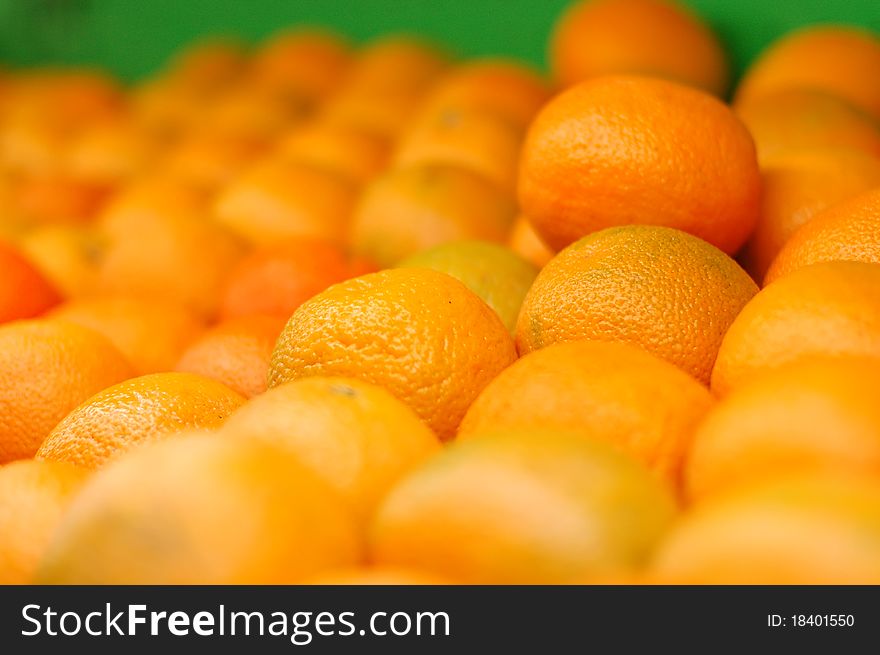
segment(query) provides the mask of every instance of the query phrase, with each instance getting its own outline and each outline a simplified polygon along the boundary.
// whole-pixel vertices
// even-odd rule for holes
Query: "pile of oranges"
[[[550,77],[502,58],[455,62],[446,51],[415,38],[392,36],[355,48],[340,37],[315,30],[286,30],[251,51],[225,40],[195,44],[151,78],[126,88],[98,71],[5,71],[0,78],[0,583],[880,583],[880,37],[844,26],[815,26],[782,36],[751,65],[734,91],[726,51],[700,17],[666,0],[584,0],[562,15],[550,39]]]

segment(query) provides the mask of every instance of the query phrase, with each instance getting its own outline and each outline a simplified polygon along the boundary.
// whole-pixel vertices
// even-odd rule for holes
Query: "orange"
[[[746,101],[774,91],[793,88],[804,88],[827,92],[849,102],[880,120],[880,87],[875,76],[880,68],[880,39],[873,32],[860,28],[836,25],[814,25],[799,29],[780,38],[758,57],[746,73],[737,90],[737,102]]]
[[[224,90],[222,94],[208,102],[200,103],[201,111],[196,124],[191,126],[191,132],[197,126],[202,127],[209,132],[229,138],[253,142],[257,144],[270,144],[285,130],[298,121],[308,116],[311,111],[308,99],[262,88],[254,84],[243,83]]]
[[[528,219],[523,215],[519,215],[516,220],[508,240],[508,246],[515,252],[527,260],[533,263],[536,267],[541,268],[551,260],[555,253],[547,247],[535,231]]]
[[[232,269],[229,275],[221,306],[221,317],[230,318],[259,314],[277,316],[285,320],[305,301],[333,284],[374,270],[372,265],[364,259],[350,257],[338,246],[321,239],[310,237],[301,237],[286,240],[276,245],[255,249]]]
[[[679,522],[659,548],[652,566],[653,573],[670,582],[697,584],[877,584],[880,580],[880,481],[855,475],[825,476],[812,474],[780,479],[739,490],[699,505]]]
[[[130,179],[135,175],[145,171],[153,161],[158,151],[157,141],[128,118],[95,124],[75,135],[66,150],[66,167],[74,178],[109,187]]]
[[[773,163],[766,164],[762,170],[764,185],[761,216],[743,254],[748,269],[756,279],[762,280],[774,258],[796,231],[824,209],[880,185],[880,158],[845,149],[814,149],[802,151],[791,151],[774,159]]]
[[[368,568],[356,568],[326,571],[303,582],[303,584],[322,585],[380,585],[384,586],[419,585],[448,585],[450,581],[435,575],[419,571],[393,567],[372,567]]]
[[[382,386],[408,405],[443,439],[451,439],[468,406],[489,381],[516,358],[512,339],[497,315],[462,283],[447,275],[427,269],[393,269],[367,275],[334,285],[300,306],[293,315],[279,338],[270,366],[269,388],[298,378],[320,375],[353,377]]]
[[[880,122],[837,97],[809,89],[791,88],[772,92],[737,103],[735,110],[754,138],[761,163],[771,163],[774,158],[791,150],[818,148],[846,148],[860,151],[872,156],[880,156]]]
[[[514,331],[518,314],[524,298],[538,272],[534,266],[504,246],[482,241],[459,241],[440,245],[420,252],[404,260],[398,266],[412,268],[429,268],[452,276],[459,280],[484,301],[497,313],[510,332]]]
[[[207,319],[216,313],[228,270],[242,255],[242,246],[230,232],[210,220],[203,200],[192,191],[175,190],[172,183],[147,183],[144,188],[125,193],[103,212],[99,226],[107,244],[99,269],[98,289],[106,293],[130,295],[180,303]],[[156,188],[156,195],[149,195],[152,188]]]
[[[522,136],[522,129],[504,118],[486,111],[455,108],[433,111],[417,117],[409,130],[404,131],[391,163],[398,168],[424,164],[444,164],[462,167],[484,176],[505,190],[513,191],[516,185],[517,165]]]
[[[210,435],[184,438],[148,446],[95,475],[72,504],[59,527],[37,571],[37,581],[46,584],[290,584],[327,570],[359,565],[363,547],[353,521],[340,500],[285,450],[243,440],[218,439]]]
[[[723,336],[740,311],[757,291],[756,285],[738,265],[721,251],[695,237],[671,228],[648,226],[627,226],[607,229],[585,237],[560,253],[543,268],[525,298],[518,321],[516,339],[520,355],[557,343],[590,339],[628,342],[674,364],[707,384]]]
[[[270,358],[276,341],[285,321],[276,317],[253,315],[229,320],[218,324],[205,332],[186,349],[175,367],[177,371],[194,373],[220,382],[247,398],[260,394],[266,390],[266,380]]]
[[[292,161],[297,161],[338,172],[358,184],[366,182],[384,169],[388,156],[389,145],[386,139],[379,135],[349,125],[337,124],[319,120],[293,129],[280,142],[277,149],[280,157]]]
[[[76,324],[98,332],[109,340],[130,361],[137,375],[171,370],[186,347],[202,333],[204,325],[194,314],[183,307],[174,303],[121,296],[109,296],[78,299],[62,304],[51,313],[52,318]]]
[[[344,89],[321,105],[318,114],[318,119],[326,123],[343,125],[375,134],[389,141],[397,140],[410,124],[421,105],[422,96],[408,91],[390,91],[377,94],[366,94],[356,89]]]
[[[0,324],[18,319],[34,317],[44,312],[60,301],[60,296],[56,290],[29,260],[25,258],[20,252],[4,241],[0,239],[0,269],[3,273],[0,277]]]
[[[22,236],[19,242],[22,251],[61,294],[67,298],[81,296],[94,289],[101,250],[100,240],[93,230],[75,226],[49,225],[33,229]]]
[[[217,190],[230,183],[243,172],[264,152],[264,148],[255,140],[251,138],[214,132],[205,130],[191,134],[174,147],[162,161],[163,173],[174,179],[210,191]]]
[[[323,98],[335,90],[343,79],[350,65],[350,55],[348,45],[339,36],[318,30],[298,29],[278,33],[265,42],[252,57],[250,75],[255,84],[286,94],[298,94],[312,100]]]
[[[70,502],[85,480],[87,472],[69,464],[29,461],[16,462],[0,467],[0,533],[4,534],[0,548],[0,584],[29,584],[39,561],[49,543],[52,533]]]
[[[158,144],[172,144],[190,130],[203,124],[203,116],[205,99],[201,91],[190,86],[176,84],[167,79],[157,78],[144,81],[133,88],[129,95],[131,114],[136,126]]]
[[[337,242],[343,241],[356,195],[356,186],[342,174],[308,164],[272,159],[257,164],[225,188],[220,194],[215,204],[214,215],[218,221],[251,243],[264,246],[276,243],[280,240],[298,236],[314,236]]]
[[[165,74],[175,84],[209,92],[227,85],[241,75],[246,65],[246,54],[242,45],[234,40],[226,38],[201,39],[189,44],[173,56]]]
[[[536,71],[514,60],[498,59],[481,59],[468,62],[457,67],[441,79],[430,92],[420,113],[430,115],[444,114],[453,111],[476,111],[492,113],[524,130],[538,111],[550,98],[550,91],[545,81]]]
[[[561,86],[568,87],[586,79],[609,74],[634,73],[665,78],[692,85],[722,97],[727,90],[730,74],[727,57],[717,37],[701,19],[680,3],[666,0],[588,0],[573,4],[561,17],[551,37],[549,56],[554,77]]]
[[[381,266],[393,266],[406,257],[433,246],[464,239],[475,239],[504,242],[515,217],[515,205],[505,192],[480,175],[464,168],[443,164],[424,164],[392,170],[376,179],[365,191],[353,213],[351,239],[355,252],[371,259]]]
[[[108,189],[100,184],[91,184],[62,173],[53,173],[25,176],[18,179],[15,188],[17,209],[25,221],[38,224],[56,223],[69,224],[80,224],[90,222],[106,201]]]
[[[728,488],[796,471],[809,472],[833,470],[852,470],[875,474],[880,472],[880,407],[876,401],[876,390],[880,388],[880,358],[814,357],[804,359],[763,375],[733,391],[717,405],[697,431],[687,465],[687,487],[690,497],[699,500]]]
[[[46,438],[36,455],[37,459],[48,461],[65,461],[90,469],[100,468],[141,444],[159,439],[188,429],[213,428],[219,426],[234,410],[245,402],[244,398],[221,383],[194,374],[174,372],[153,374],[134,378],[105,389],[88,399],[64,418]]]
[[[521,156],[518,191],[521,208],[550,248],[559,250],[586,234],[606,227],[629,224],[665,225],[690,232],[730,254],[737,252],[752,230],[759,216],[761,184],[754,144],[747,130],[726,105],[704,92],[663,80],[628,76],[609,76],[581,83],[549,101],[531,124]]]
[[[131,376],[130,367],[121,354],[101,335],[82,327],[49,320],[32,320],[0,325],[0,464],[14,460],[32,457],[44,439],[62,418],[82,402],[94,394]]]
[[[728,330],[721,345],[712,375],[712,390],[721,397],[766,371],[809,355],[825,354],[880,355],[880,265],[858,262],[828,262],[805,267],[795,271],[764,288],[747,304]]]
[[[376,565],[412,568],[465,583],[490,584],[551,584],[630,571],[641,566],[675,514],[675,504],[668,492],[639,466],[600,443],[544,429],[536,432],[503,432],[453,445],[399,482],[380,508],[370,529],[371,559]],[[621,512],[626,512],[626,521],[620,521]]]
[[[812,264],[831,261],[856,261],[880,264],[880,179],[877,188],[828,208],[794,233],[776,257],[765,279],[767,284],[800,268]]]
[[[457,438],[464,439],[495,431],[523,431],[560,430],[608,443],[643,463],[661,478],[677,487],[682,463],[698,423],[713,404],[709,391],[697,381],[674,366],[630,345],[595,341],[583,341],[554,345],[527,355],[499,374],[474,401],[462,422]]]
[[[360,94],[378,96],[391,93],[400,93],[417,95],[429,88],[449,65],[448,55],[437,47],[419,38],[402,35],[398,36],[383,37],[369,43],[357,52],[344,83],[345,89]]]
[[[220,431],[220,436],[261,440],[283,448],[291,453],[342,496],[360,519],[366,520],[393,485],[404,475],[440,450],[438,439],[410,408],[382,388],[354,379],[334,377],[310,377],[277,386],[233,413]]]

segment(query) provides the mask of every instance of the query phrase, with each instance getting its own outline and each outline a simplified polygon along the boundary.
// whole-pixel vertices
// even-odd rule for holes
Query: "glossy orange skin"
[[[531,124],[520,158],[518,193],[521,209],[550,247],[559,250],[584,235],[603,228],[629,224],[662,225],[688,231],[732,255],[742,246],[759,216],[761,183],[754,144],[747,130],[726,105],[704,92],[663,80],[631,76],[609,76],[580,83],[549,101]]]
[[[88,472],[69,464],[24,460],[0,466],[0,532],[4,537],[0,545],[0,584],[30,584],[39,561],[43,555],[54,531],[68,505],[85,482]]]
[[[805,88],[819,90],[841,98],[880,120],[880,89],[876,83],[876,73],[880,68],[880,38],[869,30],[848,26],[818,25],[799,29],[784,36],[774,43],[753,63],[741,82],[736,95],[738,103],[773,91],[791,88]]]
[[[305,301],[335,283],[375,270],[375,266],[363,258],[348,256],[342,248],[324,240],[310,237],[302,237],[287,240],[279,244],[256,249],[243,259],[230,271],[219,314],[226,319],[257,314],[276,316],[286,320]]]
[[[384,389],[356,379],[339,377],[307,377],[279,385],[234,412],[220,430],[221,437],[255,439],[281,447],[291,453],[342,496],[361,522],[367,521],[383,498],[398,480],[440,451],[440,441],[411,409]]]
[[[516,338],[518,350],[523,355],[555,343],[591,339],[624,342],[639,346],[707,383],[723,336],[740,311],[759,289],[746,272],[724,253],[691,235],[670,228],[649,226],[629,226],[608,229],[585,237],[560,253],[543,268],[525,299],[518,320]]]
[[[221,322],[209,329],[187,347],[175,367],[176,371],[194,373],[221,382],[247,399],[266,391],[266,381],[271,354],[286,319],[269,316],[252,315]]]
[[[561,87],[568,87],[586,79],[603,75],[620,73],[651,75],[689,84],[722,97],[727,90],[730,75],[728,59],[717,37],[703,21],[680,3],[664,0],[588,0],[573,4],[561,17],[551,37],[549,55],[554,78]]]
[[[220,439],[213,435],[196,435],[147,446],[94,475],[65,515],[38,569],[36,580],[46,584],[292,584],[328,569],[359,566],[363,558],[363,541],[343,501],[284,450],[244,440]]]
[[[0,324],[19,319],[30,318],[41,314],[59,302],[61,298],[58,292],[36,268],[18,251],[0,238],[0,270],[4,271],[0,279]]]
[[[831,471],[877,474],[880,470],[880,406],[876,401],[876,391],[880,386],[880,358],[860,357],[818,357],[808,357],[757,377],[754,381],[732,391],[709,414],[696,432],[686,468],[687,492],[693,501],[703,502],[704,498],[736,487],[754,484],[793,472],[812,473]]]
[[[776,257],[765,278],[766,285],[802,267],[821,262],[836,261],[855,261],[880,264],[880,180],[877,188],[828,208],[794,233]]]
[[[608,443],[643,463],[674,488],[678,488],[680,470],[694,430],[713,403],[710,392],[699,382],[676,367],[630,345],[597,341],[582,341],[552,345],[525,356],[503,371],[485,388],[470,407],[459,429],[458,439],[477,438],[479,434],[501,430],[520,431],[563,430]]]
[[[139,445],[175,434],[188,429],[206,429],[219,426],[229,414],[245,402],[245,398],[219,382],[191,373],[156,373],[131,379],[103,390],[87,400],[65,417],[50,433],[37,451],[36,460],[69,462],[90,469],[101,468]]]
[[[82,327],[51,320],[33,320],[10,323],[0,327],[0,437],[0,463],[33,457],[43,440],[68,413],[92,395],[133,375],[130,365],[111,343],[99,334]]]
[[[391,269],[367,275],[335,285],[303,304],[293,315],[279,338],[270,368],[269,388],[306,376],[329,375],[353,377],[382,386],[409,405],[443,440],[452,438],[469,405],[485,385],[516,358],[513,341],[500,319],[488,306],[459,281],[447,275],[427,269]]]
[[[376,179],[364,192],[354,211],[350,236],[353,250],[383,266],[393,266],[406,257],[433,246],[469,238],[503,243],[515,218],[515,204],[509,195],[482,176],[463,167],[430,163],[392,170]]]
[[[807,356],[840,354],[880,356],[880,264],[838,261],[821,263],[799,269],[765,287],[747,304],[728,330],[721,345],[712,375],[712,388],[716,395],[723,396],[765,372]]]
[[[109,340],[130,362],[136,375],[141,375],[171,370],[186,347],[204,331],[205,325],[195,314],[185,308],[173,303],[120,296],[99,296],[82,298],[66,302],[55,309],[49,314],[52,318],[76,324],[98,332]]]

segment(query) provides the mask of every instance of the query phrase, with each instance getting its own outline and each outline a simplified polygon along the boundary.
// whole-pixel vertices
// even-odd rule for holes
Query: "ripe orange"
[[[0,277],[0,324],[18,319],[34,317],[46,311],[61,300],[59,294],[41,273],[19,251],[0,239],[0,269],[3,273]]]
[[[51,172],[47,174],[30,175],[21,177],[16,181],[15,192],[16,208],[23,220],[32,224],[82,224],[91,221],[105,202],[108,194],[108,188],[101,184],[90,183],[63,173]]]
[[[880,355],[880,265],[858,262],[827,262],[801,268],[765,287],[743,309],[724,336],[712,374],[712,390],[721,397],[765,372],[808,355],[825,354]]]
[[[264,147],[255,139],[204,130],[189,135],[176,144],[162,161],[161,165],[166,175],[183,183],[210,191],[218,190],[230,183],[248,168],[264,151]]]
[[[204,325],[192,312],[177,304],[155,300],[148,300],[121,296],[79,298],[60,305],[50,314],[53,318],[83,326],[99,333],[108,339],[131,363],[137,375],[171,370],[186,347],[202,333]]]
[[[538,273],[534,266],[504,246],[482,241],[458,241],[437,246],[420,252],[404,260],[398,266],[410,268],[429,268],[452,276],[461,281],[495,311],[509,331],[514,332],[522,301]]]
[[[555,253],[549,249],[537,234],[529,221],[524,215],[519,215],[516,220],[508,240],[508,245],[512,250],[532,263],[540,269],[550,261]]]
[[[257,249],[240,261],[229,275],[221,306],[221,317],[230,318],[259,314],[275,316],[286,319],[305,301],[333,284],[374,270],[373,266],[363,258],[351,258],[338,246],[321,239],[310,237],[300,237],[287,240],[279,244]]]
[[[683,458],[689,447],[694,430],[713,402],[709,391],[695,379],[668,363],[628,344],[593,341],[582,341],[555,345],[527,355],[499,374],[476,399],[463,419],[457,438],[462,439],[502,430],[526,432],[557,429],[608,443],[645,464],[662,479],[677,487]]]
[[[687,491],[692,498],[701,500],[707,496],[732,487],[794,472],[811,472],[833,470],[851,470],[874,474],[880,472],[880,408],[876,400],[876,390],[880,388],[880,359],[849,357],[809,357],[758,377],[754,381],[734,390],[711,411],[696,434],[686,469]]]
[[[186,46],[174,55],[164,73],[174,84],[194,88],[200,91],[209,92],[222,88],[235,80],[243,73],[247,62],[246,52],[242,44],[234,40],[226,38],[203,38]]]
[[[626,572],[641,566],[675,514],[675,505],[669,493],[639,466],[602,444],[562,433],[545,430],[521,433],[506,432],[454,444],[398,484],[379,509],[370,530],[372,561],[380,566],[408,567],[465,583],[492,584],[551,584]],[[626,512],[627,521],[620,521],[620,512]]]
[[[100,219],[100,230],[107,244],[100,264],[97,286],[100,291],[111,294],[121,294],[181,303],[207,319],[216,313],[228,270],[242,255],[242,245],[229,231],[209,220],[202,199],[193,192],[166,187],[164,183],[158,186],[157,195],[151,195],[152,183],[123,195],[104,211]]]
[[[257,439],[283,448],[295,456],[318,476],[339,492],[360,519],[366,520],[393,485],[405,474],[439,451],[440,445],[436,437],[411,409],[382,388],[355,379],[332,377],[308,377],[277,386],[237,410],[221,428],[220,435],[238,438]]]
[[[130,119],[120,119],[113,121],[106,121],[93,125],[71,137],[71,141],[66,148],[65,167],[74,178],[107,187],[112,187],[132,178],[136,174],[143,173],[154,160],[159,150],[157,142],[150,134],[143,130]]]
[[[775,257],[796,231],[827,207],[880,185],[880,158],[845,149],[813,149],[791,152],[777,157],[762,168],[764,187],[761,216],[743,254],[748,269],[757,280],[762,280]]]
[[[436,46],[421,39],[405,36],[392,36],[378,39],[369,43],[357,52],[344,82],[345,89],[360,95],[378,96],[388,94],[405,94],[417,96],[430,87],[449,65],[449,56]]]
[[[606,227],[629,224],[652,224],[678,228],[698,236],[730,254],[736,252],[750,234],[759,216],[761,183],[754,145],[748,132],[726,105],[708,94],[664,80],[626,76],[611,76],[581,83],[551,100],[532,122],[521,156],[518,193],[522,210],[549,247],[559,250],[586,234]]]
[[[307,99],[283,90],[263,88],[257,85],[245,82],[229,88],[217,97],[199,104],[200,112],[196,122],[189,126],[189,133],[201,128],[207,131],[228,138],[250,142],[260,145],[269,145],[284,131],[310,114],[312,110]]]
[[[32,457],[44,439],[62,418],[82,402],[99,391],[131,376],[132,372],[122,355],[101,335],[82,327],[49,320],[18,321],[0,327],[0,464],[14,460]]]
[[[727,90],[730,73],[727,57],[717,37],[699,17],[679,3],[666,0],[589,0],[573,4],[558,22],[551,38],[549,57],[554,76],[560,85],[567,87],[586,79],[608,74],[634,73],[661,77],[692,85],[721,97]]]
[[[282,239],[306,235],[342,243],[348,225],[357,190],[352,182],[339,173],[298,162],[289,162],[277,159],[260,162],[225,188],[218,197],[214,213],[218,221],[251,243],[264,246],[276,243]]]
[[[395,169],[376,179],[365,191],[355,210],[351,230],[351,239],[355,252],[371,259],[381,266],[393,266],[406,257],[433,246],[464,239],[476,239],[499,242],[505,241],[515,216],[515,207],[511,198],[487,179],[467,169],[443,164],[424,164],[417,166]]]
[[[96,284],[98,262],[101,255],[101,244],[98,235],[91,229],[74,226],[50,225],[32,229],[22,236],[19,242],[20,249],[50,282],[66,298],[77,297],[91,292]]]
[[[40,460],[69,462],[90,469],[100,468],[141,444],[163,438],[188,429],[212,428],[220,425],[230,413],[245,402],[244,398],[221,383],[194,374],[174,372],[153,374],[134,378],[105,389],[88,399],[64,418],[50,433],[40,447],[35,457]]]
[[[837,97],[810,89],[792,88],[772,92],[737,103],[735,110],[754,138],[761,163],[771,163],[774,158],[791,150],[818,148],[846,148],[860,151],[875,157],[880,156],[880,125],[876,120]]]
[[[451,439],[468,406],[489,381],[516,358],[512,339],[499,318],[488,306],[460,282],[447,275],[427,269],[393,269],[367,275],[335,285],[303,304],[293,315],[281,335],[272,358],[269,377],[269,388],[298,378],[319,375],[355,377],[384,387],[407,404],[443,439]]]
[[[518,321],[516,337],[519,353],[525,354],[554,343],[590,339],[627,342],[639,346],[677,366],[707,384],[723,336],[742,308],[757,291],[757,286],[735,262],[719,250],[689,234],[669,228],[650,226],[627,226],[608,229],[589,235],[561,252],[542,269],[524,301]]]
[[[358,185],[366,182],[384,169],[389,153],[389,143],[384,137],[356,127],[327,121],[318,121],[293,128],[281,141],[278,147],[278,153],[281,158],[327,169],[342,174]]]
[[[366,94],[354,89],[344,89],[322,104],[318,112],[318,119],[329,124],[338,124],[374,134],[391,142],[396,141],[410,124],[421,105],[422,95],[409,92],[391,91],[378,94]]]
[[[404,132],[392,160],[393,165],[400,168],[424,164],[443,164],[461,167],[484,176],[505,190],[514,190],[516,183],[517,165],[522,138],[522,129],[505,118],[483,110],[451,108],[440,111],[430,111],[416,118],[410,128]]]
[[[407,585],[447,585],[452,583],[442,577],[420,571],[394,567],[364,567],[326,571],[303,582],[303,584],[320,585],[392,585],[396,586]]]
[[[880,485],[876,478],[855,475],[825,476],[813,474],[775,480],[727,494],[698,506],[681,520],[659,547],[651,572],[670,582],[697,584],[877,584],[880,579]]]
[[[472,111],[491,113],[520,128],[526,128],[533,117],[550,96],[548,85],[539,74],[528,67],[514,60],[496,59],[481,59],[462,64],[443,77],[430,92],[420,113],[424,115],[441,115],[457,111],[467,112]]]
[[[37,581],[46,584],[290,584],[315,575],[321,571],[359,565],[363,546],[353,521],[340,499],[285,450],[243,440],[220,439],[204,434],[147,446],[95,475],[78,496],[63,519],[38,570]]]
[[[856,261],[880,264],[880,179],[877,188],[828,208],[794,233],[776,257],[764,280],[767,284],[800,268],[812,264],[831,261]]]
[[[52,534],[68,505],[85,480],[87,472],[69,464],[29,461],[14,462],[0,467],[0,534],[4,535],[0,547],[0,584],[30,584],[36,567],[48,544]]]
[[[782,37],[767,49],[751,66],[742,80],[736,94],[738,103],[775,91],[792,88],[807,88],[826,92],[845,100],[880,119],[880,88],[875,79],[880,66],[880,37],[867,30],[850,26],[816,25],[797,30]]]
[[[266,389],[266,381],[271,354],[286,319],[268,316],[251,315],[229,320],[218,324],[205,332],[186,349],[175,367],[177,371],[193,373],[218,381],[247,398],[263,393]]]

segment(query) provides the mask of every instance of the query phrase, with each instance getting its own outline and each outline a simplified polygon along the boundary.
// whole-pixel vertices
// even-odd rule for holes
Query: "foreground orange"
[[[507,432],[455,444],[403,480],[384,501],[371,528],[371,557],[378,565],[410,567],[466,583],[493,584],[559,583],[631,571],[641,566],[675,514],[675,505],[667,491],[638,465],[612,451],[608,446],[563,433],[540,430],[521,433]],[[621,522],[619,512],[627,513],[627,522]]]
[[[880,183],[877,188],[826,209],[797,231],[779,252],[765,278],[767,284],[805,266],[822,262],[837,261],[855,261],[880,264]]]
[[[61,298],[59,294],[33,264],[11,246],[0,240],[0,270],[4,271],[0,279],[0,323],[37,316],[59,302]]]
[[[63,513],[87,477],[87,471],[65,463],[40,462],[29,460],[0,466],[0,534],[4,535],[0,547],[0,584],[27,584],[32,582],[33,573]]]
[[[458,440],[497,430],[522,431],[563,430],[608,443],[643,463],[674,488],[678,486],[681,465],[696,426],[713,404],[709,391],[696,380],[674,366],[630,345],[597,341],[583,341],[550,346],[525,356],[500,373],[474,401],[461,424]]]
[[[747,130],[726,105],[704,92],[663,80],[631,76],[609,76],[581,83],[549,101],[532,123],[521,154],[518,193],[522,210],[548,245],[558,250],[588,233],[607,227],[629,224],[652,224],[677,228],[694,234],[732,255],[745,241],[759,218],[761,184],[754,144]]]
[[[450,439],[471,402],[489,381],[516,358],[513,341],[500,319],[488,306],[460,282],[445,274],[426,269],[392,269],[364,276],[335,285],[303,304],[293,315],[279,339],[270,365],[269,387],[300,378],[317,375],[350,376],[383,386],[409,405],[442,439]]]
[[[808,355],[826,354],[880,355],[880,264],[853,262],[830,262],[804,267],[767,286],[748,303],[727,331],[719,350],[711,381],[713,391],[721,397],[765,372]]]
[[[38,570],[37,579],[41,584],[290,584],[326,569],[353,566],[361,560],[360,539],[342,501],[284,450],[245,440],[226,440],[209,435],[189,437],[146,447],[94,476],[75,501],[61,523]]]
[[[229,414],[245,402],[244,398],[219,382],[190,373],[159,373],[131,379],[106,389],[90,398],[65,417],[48,435],[36,454],[36,459],[68,462],[90,469],[100,468],[142,443],[161,439],[187,429],[211,428],[219,426]]]
[[[683,518],[659,547],[651,570],[660,580],[691,584],[880,584],[880,482],[874,477],[805,475],[773,481],[728,494],[698,506]]]
[[[858,471],[873,474],[880,472],[880,406],[877,402],[877,391],[880,387],[880,358],[834,357],[808,357],[759,377],[728,395],[710,413],[697,431],[687,464],[687,489],[692,498],[699,499],[737,485],[748,484],[794,471],[812,472],[829,470]]]
[[[628,226],[607,229],[585,237],[560,253],[543,268],[524,300],[517,326],[516,339],[519,352],[525,354],[555,343],[591,339],[625,342],[639,346],[681,368],[703,382],[708,382],[723,335],[743,307],[757,291],[757,286],[737,264],[720,250],[686,233],[668,228],[648,226]]]
[[[284,448],[340,493],[361,521],[367,519],[380,501],[398,479],[440,450],[439,441],[427,426],[404,404],[382,388],[352,378],[310,377],[279,385],[236,411],[221,428],[220,436],[260,440]]]
[[[14,460],[33,457],[42,442],[59,421],[78,405],[96,393],[130,377],[133,373],[129,364],[110,342],[97,333],[79,326],[51,320],[17,321],[0,327],[0,454],[0,464]]]
[[[572,5],[558,22],[550,41],[550,58],[554,76],[561,86],[567,87],[585,79],[608,74],[631,73],[657,76],[693,85],[718,96],[725,94],[729,80],[728,62],[719,40],[697,16],[677,2],[666,0],[586,0]]]

